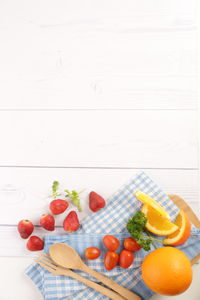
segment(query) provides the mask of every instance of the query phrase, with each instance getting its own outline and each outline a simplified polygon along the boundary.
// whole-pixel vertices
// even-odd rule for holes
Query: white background
[[[31,218],[37,225],[39,216],[47,208],[47,197],[52,181],[56,179],[69,189],[93,189],[107,197],[140,169],[144,169],[167,193],[178,193],[199,213],[198,182],[198,126],[197,95],[197,43],[198,25],[196,0],[107,0],[103,1],[95,0],[46,0],[40,1],[34,0],[2,0],[0,4],[0,135],[1,139],[0,154],[0,258],[1,270],[0,279],[1,285],[0,300],[41,300],[41,296],[33,284],[24,274],[24,270],[32,261],[31,254],[25,250],[25,242],[18,238],[15,226],[21,218]],[[199,284],[200,266],[194,265],[194,278],[191,288],[184,294],[172,299],[199,300],[200,289]],[[153,299],[162,300],[170,298],[156,295]],[[43,234],[39,228],[36,233]]]

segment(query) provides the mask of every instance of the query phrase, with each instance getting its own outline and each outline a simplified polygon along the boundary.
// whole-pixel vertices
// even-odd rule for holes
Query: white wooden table
[[[21,218],[30,218],[37,224],[40,213],[46,210],[49,187],[55,178],[70,189],[94,189],[107,197],[140,169],[144,169],[168,193],[178,193],[199,213],[198,190],[197,89],[197,0],[191,0],[100,0],[42,0],[9,0],[0,2],[0,135],[1,139],[0,156],[0,263],[1,267],[0,278],[1,285],[0,300],[38,300],[43,298],[24,273],[24,268],[32,262],[31,254],[23,249],[26,241],[20,240],[16,234],[16,225]],[[200,288],[199,283],[200,269],[199,265],[194,265],[194,278],[191,288],[184,294],[172,299],[199,300]],[[153,296],[158,300],[171,299],[163,296]]]

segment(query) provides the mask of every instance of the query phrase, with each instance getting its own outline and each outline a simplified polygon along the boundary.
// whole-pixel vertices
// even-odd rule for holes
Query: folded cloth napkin
[[[114,268],[112,271],[106,271],[103,262],[103,257],[106,251],[102,242],[102,237],[108,233],[116,236],[122,244],[123,239],[131,235],[127,233],[126,226],[128,219],[132,217],[134,213],[141,208],[141,203],[133,196],[134,190],[141,190],[156,199],[166,210],[172,219],[175,219],[180,210],[177,207],[169,198],[144,172],[140,172],[136,177],[132,179],[109,198],[106,207],[100,211],[88,217],[83,221],[81,229],[76,233],[59,236],[45,236],[45,247],[44,251],[47,253],[50,245],[57,242],[66,243],[74,248],[84,260],[84,252],[85,248],[93,246],[97,247],[101,249],[101,256],[97,259],[93,261],[85,261],[90,267],[110,277],[118,283],[140,295],[142,299],[148,300],[154,294],[144,283],[141,277],[141,264],[145,256],[150,252],[142,250],[135,252],[134,262],[129,268],[125,270],[119,267]],[[71,299],[75,300],[90,299],[108,299],[108,298],[79,282],[68,277],[62,276],[55,276],[42,268],[37,264],[33,264],[26,269],[26,273],[32,280],[40,290],[45,300],[67,300]],[[197,255],[200,251],[200,230],[193,228],[191,237],[188,240],[182,247],[178,247],[191,259]],[[80,272],[84,276],[94,280],[94,279],[84,273]],[[122,246],[116,251],[120,252]],[[154,250],[153,246],[150,251]]]

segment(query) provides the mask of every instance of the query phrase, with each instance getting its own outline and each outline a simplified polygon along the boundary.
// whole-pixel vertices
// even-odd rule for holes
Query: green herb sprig
[[[145,251],[149,251],[150,249],[151,244],[153,244],[155,248],[157,248],[155,243],[153,242],[156,241],[157,241],[161,243],[163,242],[159,240],[154,238],[145,228],[146,222],[147,224],[147,219],[144,213],[140,211],[139,211],[130,219],[129,220],[126,226],[126,227],[128,231],[131,235],[137,242]],[[146,233],[147,235],[143,234]]]
[[[52,185],[52,195],[54,199],[57,197],[63,195],[60,193],[58,193],[59,186],[59,182],[58,181],[54,181]]]
[[[52,195],[55,200],[58,196],[65,196],[67,198],[69,198],[72,203],[77,207],[80,212],[82,211],[80,200],[80,193],[84,192],[83,191],[77,192],[74,190],[70,191],[66,189],[63,193],[58,193],[58,192],[60,185],[58,181],[54,181],[52,185]],[[65,195],[64,194],[65,192]]]
[[[82,211],[80,200],[80,193],[83,191],[77,192],[74,190],[73,190],[70,192],[69,190],[65,190],[66,195],[65,196],[65,197],[70,198],[71,202],[77,207],[80,212]]]

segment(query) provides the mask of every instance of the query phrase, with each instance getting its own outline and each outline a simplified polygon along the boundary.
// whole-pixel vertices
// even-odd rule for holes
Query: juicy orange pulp
[[[175,223],[178,227],[178,231],[177,229],[173,234],[171,234],[162,242],[166,245],[178,246],[186,242],[187,239],[189,238],[191,230],[191,226],[190,221],[186,214],[185,214],[183,210],[181,210],[175,222]]]
[[[169,219],[170,219],[169,215],[159,203],[154,199],[148,195],[144,193],[139,190],[136,190],[134,194],[136,198],[144,204],[145,204],[153,208],[158,212],[160,213],[160,215]]]
[[[178,226],[170,222],[167,218],[162,215],[156,210],[152,207],[144,204],[141,210],[145,215],[147,219],[147,222],[145,226],[149,231],[157,235],[169,235],[175,232],[178,228]]]

